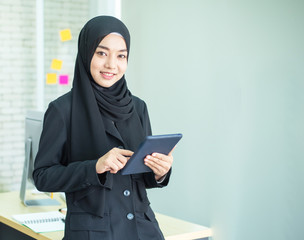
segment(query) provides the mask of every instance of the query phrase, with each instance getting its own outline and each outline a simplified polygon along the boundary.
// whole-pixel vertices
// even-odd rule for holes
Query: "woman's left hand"
[[[167,174],[172,166],[173,162],[173,158],[172,153],[174,149],[167,155],[158,153],[154,153],[151,155],[147,155],[144,160],[145,164],[146,165],[151,168],[155,175],[155,179],[158,180],[160,179]]]

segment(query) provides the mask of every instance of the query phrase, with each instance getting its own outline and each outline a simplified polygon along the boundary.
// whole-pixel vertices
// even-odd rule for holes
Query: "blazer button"
[[[127,215],[127,219],[130,220],[131,220],[135,217],[134,216],[132,213],[128,213]]]
[[[125,190],[123,193],[125,197],[126,195],[126,197],[130,196],[130,191],[129,190]]]

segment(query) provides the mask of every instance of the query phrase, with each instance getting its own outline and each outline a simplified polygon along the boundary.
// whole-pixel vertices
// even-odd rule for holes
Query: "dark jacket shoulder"
[[[138,113],[142,113],[145,112],[147,107],[145,102],[143,100],[136,96],[132,95],[132,99],[134,103],[135,109],[136,109]]]
[[[68,123],[70,120],[72,100],[72,96],[71,91],[67,93],[50,102],[47,112],[57,112],[57,116],[59,112],[59,117],[64,119],[64,122]]]
[[[69,92],[59,97],[50,103],[50,104],[54,104],[55,106],[61,110],[62,108],[62,111],[70,111],[71,107],[72,99],[72,95],[70,90]]]

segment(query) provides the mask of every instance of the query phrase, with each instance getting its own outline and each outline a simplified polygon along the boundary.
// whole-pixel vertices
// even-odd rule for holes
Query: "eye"
[[[102,56],[106,56],[106,53],[102,51],[97,51],[96,54]]]
[[[118,57],[122,59],[125,59],[127,56],[123,54],[120,54]]]

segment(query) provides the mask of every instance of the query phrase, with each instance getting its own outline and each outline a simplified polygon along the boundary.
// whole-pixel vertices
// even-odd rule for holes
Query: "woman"
[[[146,188],[162,187],[168,185],[173,159],[172,154],[166,155],[156,153],[145,157],[145,164],[151,168],[153,172],[131,175],[121,175],[120,171],[125,165],[135,150],[147,135],[151,135],[151,128],[146,105],[142,100],[132,95],[128,89],[124,76],[127,66],[130,47],[130,36],[127,28],[120,20],[109,16],[101,16],[92,19],[84,26],[79,35],[77,56],[72,90],[51,103],[46,111],[39,149],[35,162],[35,170],[33,175],[37,189],[41,191],[52,192],[66,192],[67,210],[64,239],[81,240],[89,239],[134,240],[164,239],[154,215],[147,197]]]

